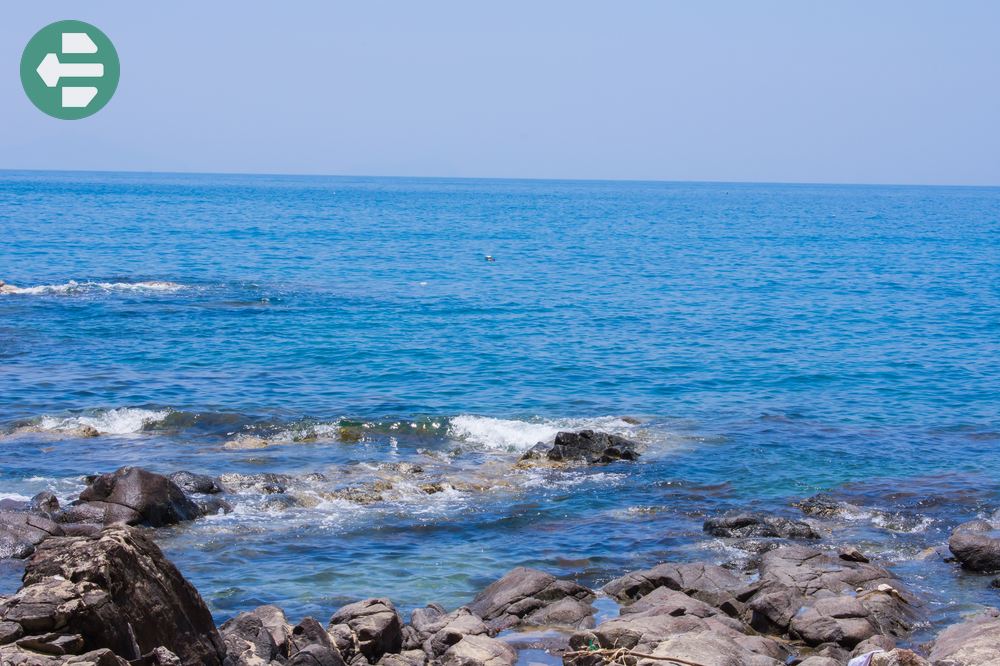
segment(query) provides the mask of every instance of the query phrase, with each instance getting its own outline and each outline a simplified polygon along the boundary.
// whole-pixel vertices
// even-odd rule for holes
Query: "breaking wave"
[[[621,418],[608,416],[589,419],[517,420],[468,415],[462,415],[450,419],[449,436],[457,440],[467,442],[487,450],[508,451],[524,451],[538,443],[552,441],[558,432],[566,430],[576,430],[593,429],[631,437],[635,436],[636,423]]]
[[[5,290],[0,290],[0,294],[29,295],[48,295],[65,294],[69,295],[99,292],[175,292],[187,288],[183,285],[167,281],[104,282],[89,281],[79,282],[71,280],[66,283],[25,287],[19,287],[7,284]]]
[[[78,430],[85,427],[92,427],[101,434],[121,435],[137,433],[162,420],[170,414],[169,410],[154,410],[139,408],[115,408],[117,409],[98,410],[89,414],[60,417],[54,416],[43,416],[38,422],[33,429],[44,431],[64,432]]]

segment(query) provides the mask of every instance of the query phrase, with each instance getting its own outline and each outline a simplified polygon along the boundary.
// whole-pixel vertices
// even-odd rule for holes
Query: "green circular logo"
[[[95,113],[105,106],[116,90],[120,74],[120,64],[116,50],[106,35],[94,26],[81,21],[65,20],[50,24],[34,35],[25,48],[20,63],[21,82],[28,97],[41,111],[56,118],[68,120],[85,118]]]

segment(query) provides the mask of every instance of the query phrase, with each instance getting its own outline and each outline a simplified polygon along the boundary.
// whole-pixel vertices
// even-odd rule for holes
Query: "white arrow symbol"
[[[48,88],[57,86],[60,78],[90,78],[103,77],[105,67],[100,63],[61,63],[55,53],[48,53],[44,58],[36,70]]]

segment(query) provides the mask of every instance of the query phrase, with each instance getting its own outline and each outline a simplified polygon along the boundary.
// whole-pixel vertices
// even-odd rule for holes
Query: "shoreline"
[[[933,648],[924,638],[936,640],[949,628],[929,624],[928,600],[909,588],[905,576],[880,565],[861,549],[829,542],[832,526],[858,508],[828,495],[816,495],[795,503],[799,516],[748,510],[709,516],[702,527],[706,538],[717,539],[749,555],[742,565],[720,566],[714,562],[666,562],[645,570],[619,572],[619,577],[595,590],[541,571],[519,567],[487,589],[520,589],[526,579],[557,586],[537,597],[525,596],[512,613],[490,611],[473,599],[467,612],[433,604],[427,610],[415,609],[409,623],[397,622],[415,632],[423,620],[456,624],[447,635],[480,636],[464,647],[481,656],[484,650],[494,656],[482,662],[495,666],[511,656],[495,639],[525,650],[539,650],[572,666],[592,666],[612,654],[599,651],[619,647],[617,636],[634,634],[636,623],[656,625],[633,646],[654,652],[663,643],[689,650],[737,651],[741,663],[795,663],[794,658],[813,666],[845,664],[858,648],[914,650],[933,657]],[[279,494],[294,480],[275,474],[205,476],[182,471],[166,477],[138,468],[123,468],[114,473],[90,477],[78,500],[63,508],[50,492],[25,501],[0,500],[0,534],[22,537],[21,556],[27,556],[26,582],[39,552],[56,552],[62,543],[99,542],[124,523],[153,528],[185,523],[233,509],[222,493],[237,484]],[[551,444],[540,444],[522,455],[513,468],[628,465],[642,454],[639,443],[614,435],[585,431],[560,433]],[[1000,540],[993,539],[993,522],[977,520],[954,526],[949,552],[945,543],[922,555],[958,570],[957,558],[969,569],[1000,571]],[[375,484],[347,489],[339,499],[361,505],[376,501],[392,487]],[[429,635],[410,645],[412,651],[423,650],[424,661],[393,662],[393,666],[446,663],[445,649],[423,646]],[[403,476],[415,470],[397,464],[393,473]],[[246,611],[221,626],[243,622]],[[429,485],[421,491],[431,495],[443,490]],[[987,574],[979,574],[982,586],[989,585]],[[260,665],[258,655],[243,663]]]

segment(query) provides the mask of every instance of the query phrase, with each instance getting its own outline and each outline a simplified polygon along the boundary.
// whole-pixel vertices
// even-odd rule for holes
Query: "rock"
[[[209,476],[197,474],[186,471],[178,471],[169,475],[169,479],[182,489],[185,493],[206,494],[216,494],[222,492],[222,488],[215,479]]]
[[[930,666],[930,662],[919,655],[909,650],[901,649],[893,649],[887,651],[877,652],[873,654],[869,666]]]
[[[446,651],[441,660],[441,666],[514,666],[517,662],[517,654],[511,647],[504,642],[481,635],[476,635],[465,637]]]
[[[848,504],[836,500],[825,494],[819,494],[792,504],[807,515],[825,518],[830,518],[838,516],[844,513],[848,508]]]
[[[729,538],[759,538],[763,537],[791,539],[819,539],[820,535],[807,523],[757,512],[730,512],[721,516],[709,519],[704,522],[703,530],[713,536]]]
[[[697,563],[693,564],[674,564],[664,563],[650,569],[633,572],[609,582],[603,589],[608,595],[623,603],[634,601],[660,587],[676,590],[716,607],[720,607],[728,602],[736,603],[733,596],[744,586],[744,581],[729,570],[714,565]]]
[[[435,622],[429,625],[425,625],[425,639],[423,645],[424,652],[428,655],[435,658],[440,657],[451,647],[467,636],[488,634],[488,626],[477,616],[472,614],[467,608],[463,607],[451,613],[442,616]]]
[[[98,502],[126,507],[138,514],[140,521],[125,521],[132,525],[137,522],[154,527],[158,527],[196,518],[199,514],[198,508],[193,501],[188,498],[178,486],[168,478],[137,467],[123,467],[113,473],[100,475],[81,493],[79,503]]]
[[[613,462],[619,460],[633,461],[639,457],[639,444],[626,438],[606,433],[587,430],[577,432],[559,432],[556,436],[553,444],[550,448],[541,442],[522,456],[522,461],[526,461],[546,459],[555,462],[583,462],[593,464]]]
[[[135,525],[142,522],[142,515],[128,507],[118,504],[96,501],[72,504],[58,512],[53,518],[58,522],[64,524],[91,524],[101,526],[118,524]]]
[[[164,647],[177,655],[184,666],[221,666],[226,649],[207,608],[197,592],[165,557],[156,545],[141,533],[128,527],[112,527],[93,537],[52,537],[39,545],[26,566],[22,588],[0,606],[0,623],[7,627],[12,623],[19,625],[23,636],[46,636],[45,642],[80,652],[108,649],[128,661],[135,661],[157,648]],[[51,633],[71,637],[67,639],[50,638]],[[82,638],[82,644],[76,644],[74,634]]]
[[[851,658],[879,650],[888,652],[896,648],[896,641],[891,637],[879,634],[859,643],[850,654]]]
[[[952,533],[948,543],[949,548],[964,569],[979,572],[994,573],[1000,571],[1000,537],[992,524],[984,520],[976,520],[959,525]]]
[[[424,666],[427,662],[427,655],[421,650],[405,650],[399,654],[385,654],[378,663],[381,666]]]
[[[399,653],[402,648],[402,621],[390,600],[383,598],[369,599],[344,606],[331,617],[329,624],[330,629],[336,625],[347,625],[356,637],[360,652],[373,665],[386,653]]]
[[[58,656],[68,654],[75,654],[83,648],[84,642],[83,637],[78,634],[69,634],[49,633],[43,635],[23,637],[15,642],[18,647],[34,651]]]
[[[838,555],[840,559],[848,561],[867,563],[871,560],[857,549],[858,548],[848,546],[840,550]]]
[[[278,647],[272,635],[264,625],[261,618],[251,613],[244,612],[219,627],[226,649],[226,666],[266,666],[280,654]]]
[[[811,656],[799,662],[799,666],[842,666],[840,662],[836,659],[824,656]]]
[[[1000,612],[996,609],[989,609],[985,612],[958,624],[952,625],[939,634],[934,642],[928,660],[936,666],[969,666],[993,664],[1000,664]]]
[[[270,494],[285,493],[289,484],[294,480],[290,475],[268,473],[252,474],[229,473],[219,476],[219,482],[225,491],[231,493],[252,492],[264,494]]]
[[[486,621],[492,636],[502,630],[518,626],[542,626],[553,624],[577,628],[593,626],[593,615],[595,611],[591,603],[595,597],[593,591],[570,581],[560,580],[548,573],[523,567],[517,567],[490,585],[478,595],[469,606],[470,611]]]
[[[42,491],[34,496],[29,502],[28,510],[40,514],[51,517],[51,515],[59,511],[60,507],[58,499],[55,494],[49,491]]]
[[[785,635],[814,647],[829,645],[848,650],[877,635],[886,635],[897,638],[907,635],[921,616],[918,602],[886,571],[872,564],[845,560],[803,546],[791,546],[777,549],[765,555],[760,565],[758,581],[739,594],[739,598],[746,603],[745,620],[757,631],[777,635]]]
[[[338,651],[332,648],[316,644],[311,644],[296,652],[285,662],[287,666],[345,666],[345,663]]]
[[[61,536],[63,532],[61,526],[45,516],[21,511],[0,511],[0,559],[7,558],[15,558],[22,559],[32,554],[37,546],[45,540],[53,536]]]

